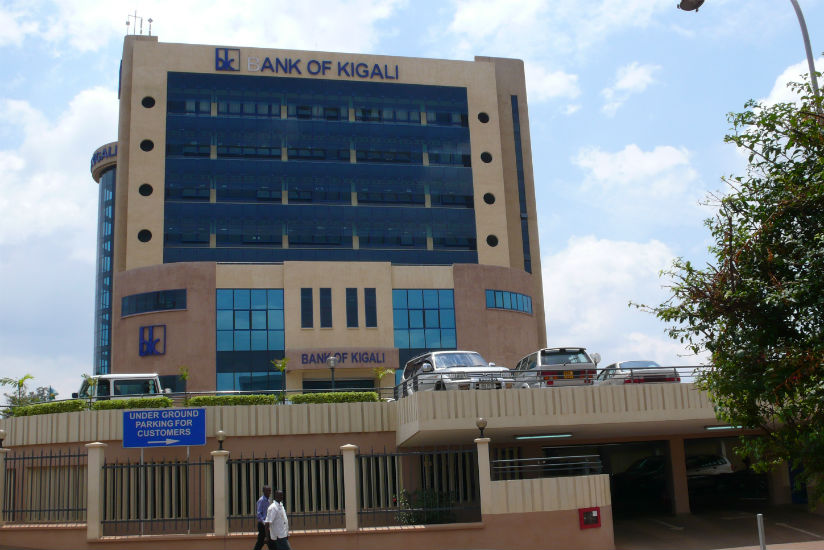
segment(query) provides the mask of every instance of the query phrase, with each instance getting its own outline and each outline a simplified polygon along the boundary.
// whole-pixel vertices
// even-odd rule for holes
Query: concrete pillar
[[[227,501],[228,483],[227,466],[229,451],[225,450],[215,450],[210,453],[213,458],[213,475],[214,507],[213,511],[214,517],[214,536],[225,536],[228,534]]]
[[[356,454],[359,448],[356,445],[348,444],[340,447],[343,457],[344,492],[345,526],[347,531],[358,531],[357,473]]]
[[[88,449],[87,462],[87,510],[86,514],[87,532],[87,540],[99,540],[102,536],[103,502],[103,478],[104,450],[107,445],[101,442],[95,442],[84,445]]]
[[[672,483],[673,511],[676,514],[690,514],[689,497],[686,470],[686,461],[684,443],[684,439],[676,437],[669,440],[670,470]]]
[[[0,525],[4,525],[4,505],[5,485],[5,463],[6,455],[10,450],[6,448],[0,448]]]
[[[787,464],[782,462],[767,473],[767,481],[768,485],[769,501],[771,505],[786,505],[792,502],[792,489],[790,478],[789,468]]]
[[[482,517],[492,512],[492,502],[491,469],[489,449],[490,438],[476,438],[474,441],[477,447],[479,483],[479,487],[481,502],[481,513]]]

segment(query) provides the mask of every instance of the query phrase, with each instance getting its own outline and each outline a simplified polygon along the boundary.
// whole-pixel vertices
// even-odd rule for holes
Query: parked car
[[[118,374],[96,375],[84,379],[79,391],[72,394],[72,398],[80,398],[96,400],[115,399],[122,399],[136,397],[151,396],[170,392],[162,389],[158,374],[154,373],[144,374]]]
[[[611,364],[606,367],[597,375],[595,383],[599,385],[615,385],[660,382],[680,382],[680,375],[675,367],[663,367],[654,361],[640,360],[636,361],[624,361]]]
[[[700,455],[691,455],[686,458],[687,477],[729,474],[735,472],[731,463],[725,456],[710,454],[704,454]]]
[[[508,368],[489,363],[478,353],[473,351],[433,351],[412,358],[405,365],[400,385],[401,396],[421,391],[442,390],[499,389],[515,387],[512,373]]]
[[[600,360],[600,355],[596,353],[591,355],[582,347],[543,348],[526,356],[518,362],[515,368],[515,377],[519,388],[535,388],[592,384],[596,374],[597,364]]]

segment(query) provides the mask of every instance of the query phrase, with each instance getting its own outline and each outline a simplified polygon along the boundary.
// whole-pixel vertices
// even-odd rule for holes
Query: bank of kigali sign
[[[164,355],[166,350],[166,325],[154,325],[152,326],[141,326],[139,332],[139,355],[143,356]]]
[[[397,64],[393,65],[352,61],[338,61],[311,59],[305,61],[299,58],[259,56],[247,56],[246,61],[246,72],[255,73],[266,73],[287,75],[332,76],[373,80],[399,80],[399,68]],[[215,71],[241,71],[241,57],[239,49],[221,48],[215,48]]]

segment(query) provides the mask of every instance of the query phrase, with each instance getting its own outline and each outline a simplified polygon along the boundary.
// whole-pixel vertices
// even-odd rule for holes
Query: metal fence
[[[256,501],[260,497],[262,486],[269,485],[273,490],[281,490],[284,494],[284,503],[288,516],[291,530],[303,530],[337,528],[345,528],[344,483],[342,455],[334,455],[291,457],[258,457],[230,459],[228,463],[228,522],[230,532],[256,532]]]
[[[86,520],[87,468],[87,454],[85,450],[47,450],[33,451],[28,454],[15,452],[9,453],[5,460],[5,487],[4,494],[0,496],[3,500],[3,510],[2,521],[9,523],[82,523]]]
[[[602,473],[602,464],[599,455],[575,455],[575,456],[499,459],[491,461],[491,477],[492,481],[569,476],[593,475]]]
[[[143,463],[139,462],[107,463],[103,465],[103,534],[108,536],[171,533],[205,533],[213,531],[213,475],[213,463],[211,459],[198,459]]]
[[[359,525],[368,527],[377,526],[410,525],[480,521],[480,500],[476,449],[469,449],[362,454],[357,455],[357,470],[359,489]]]

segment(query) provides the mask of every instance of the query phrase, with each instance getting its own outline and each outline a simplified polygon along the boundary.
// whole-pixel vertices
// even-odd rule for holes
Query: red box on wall
[[[579,519],[580,529],[597,528],[601,527],[601,518],[600,507],[591,507],[587,508],[579,508]]]

